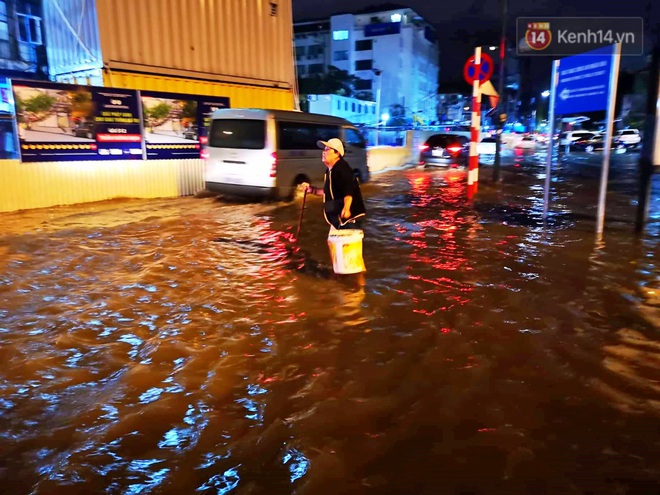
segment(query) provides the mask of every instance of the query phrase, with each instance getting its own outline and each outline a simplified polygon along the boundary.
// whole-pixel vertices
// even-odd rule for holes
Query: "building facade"
[[[378,122],[383,114],[396,115],[402,112],[411,122],[430,123],[437,120],[439,63],[439,49],[434,28],[410,8],[399,8],[393,10],[336,15],[327,20],[294,23],[294,32],[297,74],[299,78],[325,73],[330,65],[359,78],[355,84],[355,90],[376,101]]]
[[[372,101],[366,101],[355,98],[332,94],[326,94],[324,95],[308,95],[309,108],[309,112],[312,113],[335,116],[344,118],[356,124],[363,124],[368,125],[373,123],[376,116],[376,103]]]

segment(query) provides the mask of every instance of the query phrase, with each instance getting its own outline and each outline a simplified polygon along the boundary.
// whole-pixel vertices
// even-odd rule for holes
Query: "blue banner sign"
[[[142,140],[137,91],[131,90],[51,83],[40,81],[13,81],[12,86],[18,126],[21,160],[25,162],[44,162],[49,161],[143,159]]]
[[[581,54],[561,59],[557,69],[558,79],[555,91],[555,112],[559,115],[566,115],[586,112],[606,110],[608,105],[610,76],[612,68],[614,51],[614,45],[600,48]]]
[[[395,34],[399,34],[401,29],[401,22],[391,22],[389,23],[381,23],[369,24],[364,26],[364,36],[370,37]]]

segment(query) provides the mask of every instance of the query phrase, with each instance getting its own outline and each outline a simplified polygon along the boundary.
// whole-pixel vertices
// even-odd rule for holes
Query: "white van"
[[[338,137],[345,144],[345,157],[361,182],[367,182],[370,177],[367,161],[366,142],[357,128],[344,119],[330,116],[278,110],[244,109],[218,109],[211,115],[206,152],[205,184],[207,191],[234,196],[241,196],[286,199],[294,198],[298,183],[307,182],[319,188],[323,185],[325,166],[321,160],[322,150],[318,148],[317,141]]]

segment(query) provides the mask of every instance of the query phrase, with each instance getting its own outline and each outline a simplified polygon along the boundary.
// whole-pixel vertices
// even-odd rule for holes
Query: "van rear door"
[[[275,187],[275,172],[276,160],[273,150],[273,144],[268,138],[268,129],[269,121],[261,119],[226,118],[217,118],[212,120],[209,133],[208,150],[208,158],[206,170],[206,181],[215,183],[270,188]]]

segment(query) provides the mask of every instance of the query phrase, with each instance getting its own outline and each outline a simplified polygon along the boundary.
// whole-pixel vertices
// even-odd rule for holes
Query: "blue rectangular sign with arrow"
[[[612,69],[614,50],[614,44],[560,60],[557,70],[558,75],[556,88],[555,109],[556,114],[563,115],[594,111],[602,111],[608,108],[610,74]]]

